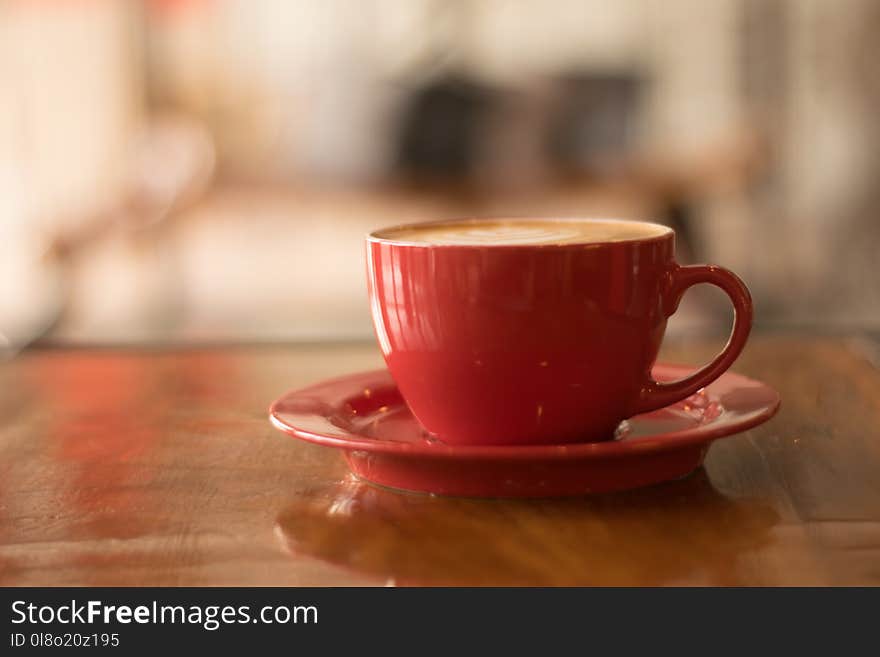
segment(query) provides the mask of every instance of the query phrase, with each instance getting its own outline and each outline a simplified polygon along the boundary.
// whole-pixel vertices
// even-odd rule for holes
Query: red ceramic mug
[[[753,311],[749,291],[734,273],[713,265],[680,266],[674,259],[674,232],[658,224],[609,220],[524,219],[520,220],[476,220],[407,225],[376,231],[367,238],[368,285],[375,331],[388,367],[411,411],[427,431],[446,443],[461,445],[557,444],[611,439],[621,420],[685,399],[720,376],[738,357],[750,331]],[[716,285],[728,294],[735,310],[734,329],[725,347],[710,363],[679,381],[657,382],[650,375],[668,322],[686,289],[701,282]]]

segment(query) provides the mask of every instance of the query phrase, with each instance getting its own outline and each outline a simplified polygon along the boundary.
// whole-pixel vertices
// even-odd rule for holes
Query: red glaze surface
[[[374,325],[387,366],[416,418],[429,432],[451,445],[545,444],[610,440],[622,419],[682,400],[719,377],[734,361],[745,344],[751,326],[752,306],[747,287],[732,273],[716,266],[679,266],[674,259],[674,234],[670,231],[662,235],[619,242],[580,244],[461,246],[398,242],[371,236],[367,242],[368,282]],[[676,381],[659,383],[650,376],[668,320],[688,286],[708,282],[721,288],[730,296],[736,314],[733,332],[724,350],[709,365]],[[690,463],[698,461],[696,454],[687,454]]]
[[[681,477],[700,466],[712,441],[756,426],[773,416],[779,405],[779,394],[764,384],[733,373],[725,373],[707,388],[672,406],[634,417],[619,426],[616,440],[603,442],[513,446],[451,445],[432,439],[412,415],[388,371],[373,371],[334,379],[283,396],[270,407],[270,419],[277,428],[297,438],[343,450],[351,471],[363,479],[388,487],[435,494],[486,497],[528,497],[565,496],[628,489]],[[690,368],[657,364],[652,374],[660,381],[675,381],[688,374]]]

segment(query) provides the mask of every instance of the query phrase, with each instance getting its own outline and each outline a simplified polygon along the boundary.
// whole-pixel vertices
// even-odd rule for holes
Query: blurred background
[[[118,343],[369,339],[372,335],[364,284],[363,237],[371,229],[396,223],[464,216],[608,216],[659,220],[677,229],[680,261],[719,263],[740,273],[754,292],[759,325],[838,329],[880,327],[880,281],[874,261],[880,241],[880,3],[875,0],[8,0],[0,0],[0,349],[11,353],[29,342]],[[690,295],[671,328],[679,333],[722,330],[730,315],[721,295],[701,288]]]

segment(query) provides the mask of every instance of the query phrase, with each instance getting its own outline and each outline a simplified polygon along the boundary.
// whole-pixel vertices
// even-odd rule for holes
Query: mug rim
[[[508,217],[498,216],[453,218],[420,222],[409,222],[381,228],[369,232],[366,237],[367,243],[385,244],[395,246],[434,248],[487,248],[496,249],[573,248],[621,244],[645,243],[667,239],[674,237],[674,230],[669,226],[652,221],[610,217],[585,217],[519,216]],[[500,221],[507,222],[559,222],[582,223],[620,223],[639,224],[661,230],[656,235],[643,236],[611,240],[589,240],[560,243],[521,243],[517,244],[481,243],[452,243],[415,241],[384,236],[389,233],[402,230],[446,225],[491,223]]]

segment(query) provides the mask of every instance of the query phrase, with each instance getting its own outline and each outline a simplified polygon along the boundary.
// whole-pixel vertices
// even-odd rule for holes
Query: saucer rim
[[[725,423],[707,424],[629,439],[582,443],[511,445],[484,445],[414,444],[369,437],[338,426],[338,430],[348,433],[346,437],[333,436],[293,426],[280,418],[279,406],[292,396],[307,394],[317,389],[348,381],[356,377],[391,377],[385,368],[352,373],[323,380],[309,386],[287,391],[269,406],[269,420],[274,427],[287,435],[315,444],[351,452],[356,451],[417,458],[494,460],[598,458],[623,457],[673,450],[711,442],[749,430],[771,419],[779,410],[781,403],[780,393],[764,382],[728,370],[705,388],[711,391],[712,386],[723,379],[735,379],[750,386],[763,388],[770,396],[768,402],[756,407],[754,415],[740,420],[731,420]],[[653,368],[684,375],[693,371],[693,366],[659,362]]]

